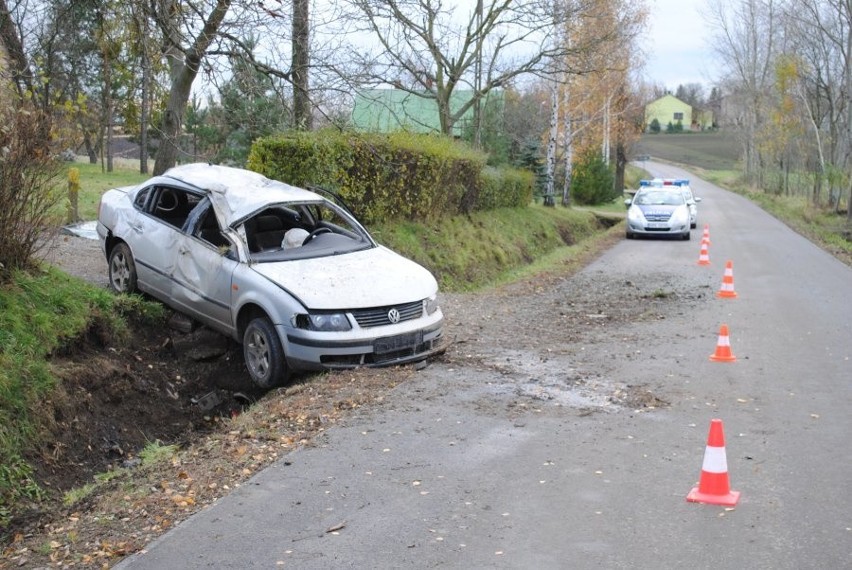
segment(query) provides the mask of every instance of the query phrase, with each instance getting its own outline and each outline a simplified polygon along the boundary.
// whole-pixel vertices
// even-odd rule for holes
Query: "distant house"
[[[368,132],[387,132],[404,131],[422,133],[441,133],[437,103],[433,98],[421,96],[402,89],[385,88],[387,89],[368,89],[356,93],[351,119],[352,124],[355,129]],[[453,135],[460,138],[473,120],[473,108],[471,106],[453,126]],[[450,106],[455,111],[471,99],[471,91],[455,91],[451,97]]]
[[[648,131],[655,118],[663,132],[670,123],[674,126],[680,124],[686,130],[703,130],[713,125],[713,116],[712,111],[693,109],[693,107],[670,94],[667,94],[645,106],[645,127]]]

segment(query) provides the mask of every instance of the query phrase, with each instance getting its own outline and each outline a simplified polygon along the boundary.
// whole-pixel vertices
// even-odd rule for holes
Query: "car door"
[[[221,232],[209,200],[204,200],[191,215],[184,232],[178,237],[175,246],[175,258],[172,279],[172,303],[176,308],[215,329],[228,334],[232,333],[231,293],[232,275],[238,264],[233,245],[225,234]]]
[[[138,209],[138,214],[134,220],[128,222],[129,229],[123,237],[130,247],[137,269],[137,281],[140,289],[161,300],[168,302],[172,288],[170,276],[174,262],[175,246],[181,231],[164,219],[164,212],[172,208],[172,202],[167,205],[163,187],[152,186],[140,192],[135,201],[135,205]]]

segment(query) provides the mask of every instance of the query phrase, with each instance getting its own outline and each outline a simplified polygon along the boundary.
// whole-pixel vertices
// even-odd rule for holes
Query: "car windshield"
[[[322,200],[306,202],[275,204],[255,213],[238,226],[237,231],[245,240],[252,261],[261,263],[332,256],[375,247],[375,243],[363,227],[345,211],[329,201]]]
[[[634,204],[639,205],[683,205],[685,202],[683,195],[678,192],[664,191],[649,191],[647,192],[641,192],[637,194],[633,201]]]

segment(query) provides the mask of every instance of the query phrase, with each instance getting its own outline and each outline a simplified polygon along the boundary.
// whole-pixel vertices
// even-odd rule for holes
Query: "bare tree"
[[[626,110],[624,93],[632,71],[638,71],[641,61],[637,40],[644,28],[646,15],[643,4],[618,0],[608,0],[586,4],[584,13],[563,30],[561,41],[569,45],[589,44],[589,37],[605,37],[593,50],[586,50],[573,54],[573,58],[581,58],[568,67],[589,70],[580,76],[565,74],[559,87],[562,91],[562,148],[564,167],[562,190],[562,206],[569,206],[571,202],[571,185],[573,174],[573,161],[578,143],[599,144],[604,162],[609,163],[612,150],[612,134],[616,139],[616,163],[622,179],[626,160],[617,160],[624,152],[625,138],[627,134],[623,116]],[[601,120],[599,127],[595,127],[597,120]]]
[[[232,0],[217,0],[210,6],[207,12],[202,11],[205,6],[192,6],[190,10],[186,10],[175,0],[152,1],[153,15],[163,34],[166,42],[165,55],[169,63],[171,87],[163,115],[161,139],[155,160],[154,175],[161,174],[176,163],[179,150],[178,138],[181,132],[184,114],[194,80],[199,72],[208,50],[214,42],[231,6]]]
[[[362,39],[367,32],[374,41],[371,46],[364,46],[368,40],[353,46],[346,56],[359,65],[360,73],[355,79],[356,85],[392,85],[415,96],[435,101],[439,115],[441,132],[451,134],[457,122],[493,90],[507,85],[514,79],[524,75],[549,75],[562,72],[577,73],[585,70],[566,67],[572,60],[569,55],[592,48],[606,39],[605,32],[584,44],[569,46],[554,40],[559,28],[582,12],[591,0],[566,2],[564,8],[555,12],[552,0],[521,2],[514,0],[484,0],[481,7],[464,14],[438,0],[350,0],[356,11]],[[451,105],[452,96],[459,88],[468,91],[470,96],[456,106]]]
[[[714,48],[725,66],[729,82],[728,92],[732,97],[736,111],[735,124],[741,130],[746,178],[760,184],[762,159],[757,142],[757,135],[766,120],[768,102],[771,92],[775,60],[780,32],[777,10],[774,0],[711,0],[705,17],[714,31]]]
[[[840,185],[846,184],[843,190],[848,196],[848,203],[852,203],[852,0],[791,0],[786,14],[789,24],[791,48],[803,63],[799,68],[799,94],[812,128],[818,150],[819,170],[813,198],[818,202],[820,183],[830,170],[837,169],[845,173],[845,182],[839,176],[827,176],[829,185],[833,187],[831,202],[838,209],[840,201]],[[847,222],[852,224],[852,206],[847,211]],[[827,147],[827,158],[823,152],[824,143]]]

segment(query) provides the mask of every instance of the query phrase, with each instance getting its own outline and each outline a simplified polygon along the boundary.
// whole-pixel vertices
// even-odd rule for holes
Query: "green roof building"
[[[399,131],[423,133],[441,133],[437,103],[431,96],[421,96],[402,89],[369,89],[356,93],[351,120],[353,127],[360,131],[385,133]],[[473,106],[453,125],[453,136],[460,137],[473,120]],[[451,100],[451,110],[457,110],[471,98],[471,91],[454,91]]]

